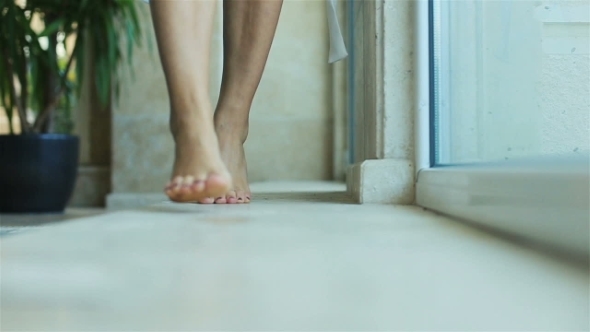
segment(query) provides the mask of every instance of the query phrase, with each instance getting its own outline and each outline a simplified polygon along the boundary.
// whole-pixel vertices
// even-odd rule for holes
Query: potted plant
[[[123,60],[128,59],[130,66],[134,48],[141,45],[142,31],[135,0],[0,0],[0,108],[3,108],[8,119],[10,131],[9,135],[0,135],[0,212],[63,212],[73,190],[78,169],[79,142],[78,137],[54,132],[54,121],[59,110],[68,112],[74,107],[72,101],[81,91],[80,87],[84,74],[84,61],[91,58],[94,70],[93,77],[100,106],[105,107],[119,94],[116,74]],[[13,126],[15,116],[20,119],[20,126]]]

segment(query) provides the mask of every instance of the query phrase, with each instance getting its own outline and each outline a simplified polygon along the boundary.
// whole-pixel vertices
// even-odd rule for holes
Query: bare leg
[[[224,0],[224,69],[220,97],[215,114],[215,127],[218,137],[221,150],[221,155],[233,178],[234,184],[225,196],[216,197],[215,203],[249,203],[251,196],[247,176],[247,169],[243,146],[248,134],[248,124],[250,108],[264,70],[276,29],[282,6],[282,0]],[[211,203],[211,199],[202,203]]]
[[[209,97],[209,63],[211,39],[216,1],[204,0],[194,1],[172,0],[151,0],[151,6],[160,55],[165,74],[171,105],[170,127],[175,141],[175,159],[172,178],[165,190],[170,199],[178,202],[198,201],[213,195],[224,195],[231,187],[231,178],[221,158],[213,122],[213,110]]]

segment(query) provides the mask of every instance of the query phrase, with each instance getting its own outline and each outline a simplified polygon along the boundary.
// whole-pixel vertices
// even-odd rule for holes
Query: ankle
[[[248,136],[249,128],[248,120],[242,120],[235,118],[219,116],[216,114],[214,122],[216,132],[220,141],[238,141],[243,144],[246,140]]]
[[[221,125],[214,127],[220,143],[236,143],[238,142],[243,144],[247,141],[248,131],[247,127],[244,129],[240,127],[236,126],[226,125]]]
[[[169,124],[172,135],[176,137],[192,136],[196,134],[209,131],[209,128],[213,129],[213,119],[212,115],[209,115],[204,112],[200,113],[187,113],[180,114],[171,113]]]

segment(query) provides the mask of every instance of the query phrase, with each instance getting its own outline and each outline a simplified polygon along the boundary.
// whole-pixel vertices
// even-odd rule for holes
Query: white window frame
[[[590,164],[588,158],[558,160],[554,158],[537,158],[516,162],[486,163],[457,166],[433,167],[431,156],[431,120],[430,111],[431,65],[430,61],[431,41],[429,0],[418,0],[416,4],[416,68],[417,72],[416,89],[415,140],[416,204],[425,208],[472,223],[518,236],[523,239],[585,257],[589,256],[590,202]]]

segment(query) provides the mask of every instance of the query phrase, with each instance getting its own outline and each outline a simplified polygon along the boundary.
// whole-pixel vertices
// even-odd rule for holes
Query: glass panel
[[[560,155],[587,154],[590,149],[589,123],[590,118],[590,3],[586,0],[579,1],[465,0],[459,1],[433,0],[434,59],[434,125],[435,165],[507,160],[522,157],[556,154]]]

